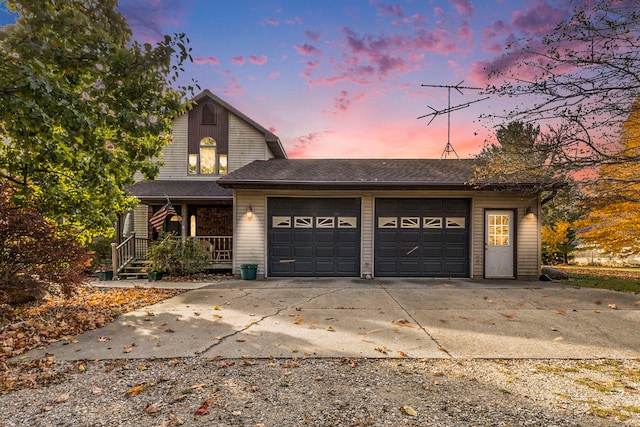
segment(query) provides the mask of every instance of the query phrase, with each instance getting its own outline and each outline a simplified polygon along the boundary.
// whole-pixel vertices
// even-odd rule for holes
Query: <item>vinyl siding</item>
[[[505,209],[514,210],[517,227],[515,231],[516,235],[515,273],[519,279],[538,279],[540,268],[540,246],[538,216],[538,199],[536,195],[504,192],[479,192],[474,198],[472,213],[474,228],[472,229],[473,253],[472,257],[473,277],[483,278],[484,264],[484,244],[485,238],[484,217],[486,209]],[[527,218],[525,214],[528,206],[534,214],[533,218]]]
[[[159,180],[182,180],[193,179],[193,175],[188,175],[187,140],[187,135],[188,115],[184,114],[175,120],[172,132],[173,140],[163,150],[163,154],[159,159],[165,163],[160,169],[159,174],[156,179]]]
[[[133,211],[134,223],[134,231],[137,237],[142,238],[148,238],[148,206],[140,204],[135,207]]]
[[[228,159],[229,173],[255,160],[267,160],[269,157],[269,152],[264,135],[232,113],[229,113],[229,155]]]
[[[234,235],[233,246],[234,260],[233,271],[235,275],[240,275],[240,266],[243,264],[258,264],[257,276],[264,277],[265,273],[266,251],[266,206],[265,204],[266,198],[262,192],[246,191],[241,192],[236,190],[234,197]],[[250,205],[253,212],[253,218],[247,218],[247,212]]]
[[[266,218],[266,196],[315,197],[362,197],[362,226],[361,271],[363,276],[372,272],[374,263],[373,255],[374,239],[373,209],[375,197],[400,197],[441,198],[450,197],[471,199],[470,262],[470,277],[475,278],[483,278],[484,261],[484,209],[515,209],[517,226],[516,233],[517,244],[516,251],[516,274],[519,279],[537,279],[540,269],[540,246],[538,218],[539,202],[536,195],[511,192],[437,191],[381,191],[363,194],[357,191],[313,191],[271,190],[267,192],[258,190],[236,190],[235,203],[235,229],[234,250],[235,255],[234,274],[240,274],[240,263],[258,263],[258,275],[263,276],[265,271],[267,241]],[[252,221],[246,218],[246,213],[250,204],[254,214]],[[534,215],[531,219],[524,217],[527,207],[532,209]]]

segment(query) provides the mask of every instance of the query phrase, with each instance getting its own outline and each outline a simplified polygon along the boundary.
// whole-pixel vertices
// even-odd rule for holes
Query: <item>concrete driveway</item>
[[[639,358],[640,352],[640,296],[604,290],[572,287],[545,282],[489,281],[420,279],[270,279],[254,281],[228,281],[195,289],[163,302],[122,316],[115,322],[67,341],[52,344],[46,351],[63,360],[135,358],[169,358],[199,355],[209,358],[265,358],[274,357],[461,358]],[[45,349],[26,353],[30,357],[44,356]]]

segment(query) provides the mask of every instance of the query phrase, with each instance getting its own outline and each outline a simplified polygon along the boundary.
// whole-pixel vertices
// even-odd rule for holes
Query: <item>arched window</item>
[[[204,137],[200,142],[200,174],[217,174],[217,146],[216,142],[213,138],[209,137]]]
[[[189,154],[189,174],[200,174],[213,175],[218,174],[223,175],[227,173],[227,154],[218,154],[217,145],[215,139],[211,137],[205,137],[200,141],[198,154]]]
[[[215,107],[212,103],[208,102],[208,103],[203,104],[201,112],[201,124],[206,125],[215,125],[216,123],[215,111]]]

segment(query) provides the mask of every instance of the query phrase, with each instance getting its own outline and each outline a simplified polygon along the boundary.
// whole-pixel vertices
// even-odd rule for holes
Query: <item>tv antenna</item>
[[[441,159],[446,159],[452,152],[458,159],[460,158],[450,141],[450,129],[451,119],[450,121],[451,112],[463,109],[468,107],[474,103],[489,99],[489,97],[479,99],[451,107],[451,89],[455,89],[462,95],[464,95],[461,89],[476,90],[482,90],[482,88],[475,87],[461,86],[463,82],[462,81],[455,85],[437,85],[421,84],[422,87],[445,88],[448,90],[448,105],[446,109],[438,110],[430,106],[427,107],[434,111],[416,118],[419,119],[432,116],[427,126],[431,124],[436,117],[442,114],[447,114],[447,143],[443,152],[441,155]]]

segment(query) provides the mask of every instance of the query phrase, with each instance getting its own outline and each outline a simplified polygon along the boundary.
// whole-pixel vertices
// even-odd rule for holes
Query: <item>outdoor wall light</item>
[[[180,222],[182,221],[182,217],[181,216],[176,214],[177,215],[173,215],[170,219],[171,222]]]
[[[526,217],[531,218],[534,216],[532,209],[529,207],[527,207],[525,213]]]
[[[248,219],[252,219],[253,217],[253,212],[252,207],[250,204],[249,206],[246,214]]]

